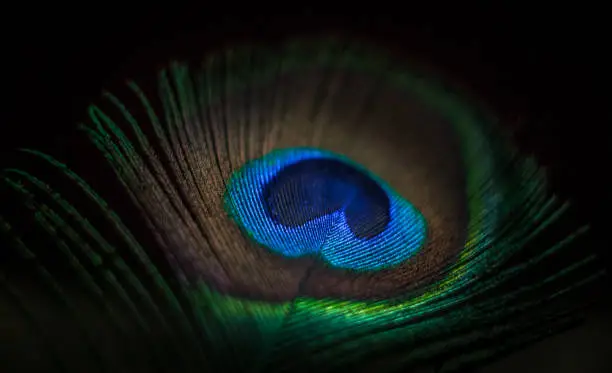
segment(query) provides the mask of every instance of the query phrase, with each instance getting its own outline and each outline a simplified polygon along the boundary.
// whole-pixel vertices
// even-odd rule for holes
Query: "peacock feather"
[[[563,216],[570,206],[550,192],[545,173],[532,158],[521,155],[496,118],[484,112],[441,79],[418,71],[390,52],[362,43],[327,38],[223,49],[196,63],[174,61],[158,72],[155,84],[129,81],[122,95],[105,92],[100,102],[88,107],[88,121],[78,126],[94,153],[83,163],[119,187],[113,194],[68,165],[82,155],[75,151],[64,161],[38,150],[24,149],[28,167],[4,169],[2,184],[12,201],[30,212],[14,218],[8,210],[0,215],[0,224],[29,271],[21,276],[37,276],[60,306],[69,327],[62,327],[61,338],[74,341],[90,363],[86,368],[58,341],[58,332],[35,304],[27,301],[8,268],[2,271],[3,286],[28,320],[46,368],[61,371],[227,371],[266,372],[358,370],[379,372],[434,366],[438,372],[452,372],[547,335],[573,321],[577,305],[563,300],[603,273],[590,269],[596,257],[573,244],[589,227],[564,225]],[[129,197],[130,206],[112,205],[115,192]],[[33,171],[41,166],[56,177]]]

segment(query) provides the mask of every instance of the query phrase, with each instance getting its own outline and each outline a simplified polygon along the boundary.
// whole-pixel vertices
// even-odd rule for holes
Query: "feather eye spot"
[[[399,264],[412,256],[423,246],[426,235],[426,224],[423,216],[412,204],[400,196],[381,180],[350,160],[334,153],[314,148],[293,148],[274,151],[246,164],[231,177],[225,196],[225,206],[237,224],[243,228],[252,239],[276,253],[289,257],[316,255],[333,267],[357,270],[378,270]]]

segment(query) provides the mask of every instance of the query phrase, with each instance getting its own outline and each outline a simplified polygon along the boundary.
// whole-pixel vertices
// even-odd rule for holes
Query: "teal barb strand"
[[[359,270],[375,270],[399,264],[409,258],[422,246],[426,236],[426,225],[420,212],[381,181],[351,165],[350,161],[330,152],[307,148],[298,148],[275,151],[245,165],[233,175],[228,184],[225,200],[228,211],[255,241],[275,252],[290,257],[297,257],[310,254],[320,255],[323,260],[335,267]]]
[[[596,257],[578,243],[590,227],[561,224],[571,205],[555,196],[535,159],[522,155],[494,116],[484,114],[480,104],[463,98],[460,88],[424,74],[381,49],[363,43],[322,39],[225,49],[209,55],[195,67],[186,62],[174,62],[158,73],[154,89],[144,89],[131,80],[122,96],[107,93],[87,111],[87,121],[78,127],[86,146],[64,146],[65,160],[34,150],[25,150],[23,166],[3,169],[0,181],[8,208],[0,209],[0,230],[20,266],[1,265],[0,283],[11,300],[10,313],[20,316],[16,335],[36,341],[26,355],[0,352],[24,371],[51,371],[56,368],[78,372],[139,371],[174,372],[232,371],[257,372],[414,370],[435,365],[438,372],[458,372],[569,325],[581,304],[574,301],[584,286],[602,276]],[[28,298],[28,286],[45,295],[40,301]],[[0,336],[0,350],[16,345]]]

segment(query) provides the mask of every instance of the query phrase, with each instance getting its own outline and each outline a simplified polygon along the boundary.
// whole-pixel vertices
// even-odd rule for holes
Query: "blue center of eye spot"
[[[310,159],[301,161],[288,166],[279,172],[265,185],[262,193],[265,204],[266,212],[274,221],[288,227],[298,227],[308,222],[340,210],[344,212],[349,228],[357,238],[369,239],[383,232],[390,219],[389,215],[390,201],[383,189],[373,180],[355,168],[338,160],[326,158],[327,159]]]
[[[289,257],[317,255],[333,267],[360,270],[378,270],[399,264],[413,255],[423,246],[426,236],[426,223],[420,212],[409,202],[397,194],[385,183],[360,166],[341,156],[330,152],[312,148],[292,148],[274,151],[245,165],[233,174],[228,183],[225,198],[225,206],[233,219],[256,242],[279,254]]]

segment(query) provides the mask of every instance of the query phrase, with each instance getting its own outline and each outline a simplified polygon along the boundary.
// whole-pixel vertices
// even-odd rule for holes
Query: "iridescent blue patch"
[[[325,261],[335,267],[359,270],[376,270],[399,264],[409,258],[423,246],[426,236],[426,223],[420,212],[410,203],[396,193],[384,182],[347,158],[330,152],[312,148],[291,148],[272,152],[259,159],[249,162],[233,174],[228,183],[225,198],[225,205],[230,215],[247,233],[253,240],[275,252],[288,257],[297,257],[307,255],[318,255]]]

